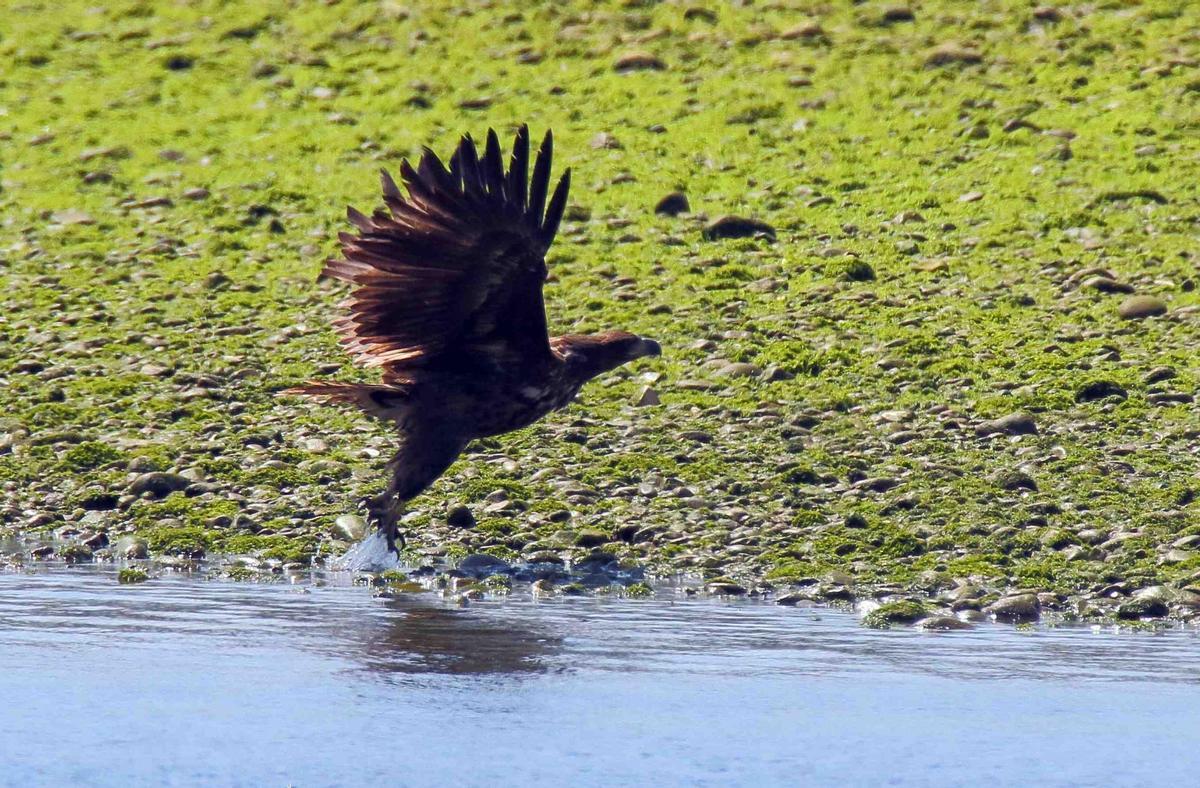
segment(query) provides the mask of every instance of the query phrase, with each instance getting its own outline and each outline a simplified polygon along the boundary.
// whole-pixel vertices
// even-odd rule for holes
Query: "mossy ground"
[[[1198,495],[1200,328],[1197,258],[1200,9],[1187,3],[1122,0],[1038,10],[1026,2],[914,2],[908,19],[891,3],[624,3],[607,4],[10,2],[0,33],[0,391],[0,469],[9,524],[143,531],[156,551],[228,548],[302,559],[328,538],[333,519],[378,486],[390,435],[353,413],[277,399],[275,391],[309,377],[368,378],[350,366],[327,326],[343,291],[314,277],[344,223],[344,205],[376,205],[376,172],[429,145],[445,153],[463,131],[554,128],[559,167],[574,168],[572,208],[550,258],[549,319],[558,332],[620,327],[660,339],[666,353],[588,386],[578,404],[529,430],[478,445],[418,502],[408,520],[416,547],[441,552],[572,550],[581,531],[612,535],[607,551],[644,563],[786,583],[832,572],[930,594],[961,580],[1074,594],[1163,583],[1187,586],[1200,572]],[[113,509],[131,468],[194,470],[209,486]],[[1092,270],[1168,305],[1165,316],[1120,320],[1121,295],[1082,285]],[[706,217],[748,215],[774,225],[777,239],[702,240]],[[1035,418],[1037,434],[977,436],[980,423],[1020,410]],[[447,502],[468,503],[481,519],[477,531],[445,527]],[[686,191],[694,214],[656,217],[652,206],[671,190]],[[663,66],[620,73],[613,64],[638,50]],[[1119,385],[1125,396],[1079,396],[1095,382]],[[773,374],[719,374],[732,362],[747,362]],[[648,380],[662,405],[633,407]]]

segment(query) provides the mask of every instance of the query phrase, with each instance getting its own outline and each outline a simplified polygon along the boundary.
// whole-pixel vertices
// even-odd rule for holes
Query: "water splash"
[[[333,560],[330,565],[333,569],[360,572],[380,572],[395,568],[399,565],[398,555],[390,550],[389,551],[386,536],[376,531],[349,549],[344,555]]]

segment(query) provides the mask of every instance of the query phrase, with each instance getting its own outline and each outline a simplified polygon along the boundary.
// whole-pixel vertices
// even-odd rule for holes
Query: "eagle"
[[[545,257],[563,217],[570,184],[568,168],[550,193],[553,137],[547,130],[530,170],[530,135],[524,124],[515,137],[506,171],[496,131],[489,129],[481,157],[470,135],[463,135],[447,166],[426,146],[415,169],[406,158],[399,166],[405,194],[385,169],[381,173],[384,208],[368,216],[350,207],[346,214],[357,232],[340,232],[341,259],[327,259],[321,275],[352,284],[351,296],[340,305],[346,313],[333,322],[342,344],[360,366],[382,370],[380,383],[312,381],[283,392],[359,408],[371,416],[394,424],[400,435],[400,448],[386,465],[391,478],[383,492],[363,501],[392,562],[404,541],[397,524],[405,502],[417,496],[443,474],[472,440],[507,433],[527,426],[570,403],[587,381],[633,360],[662,354],[659,343],[624,331],[550,336],[542,291],[548,272]]]

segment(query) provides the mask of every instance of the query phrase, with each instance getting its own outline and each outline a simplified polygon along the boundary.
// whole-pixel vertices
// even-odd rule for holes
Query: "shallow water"
[[[118,586],[112,569],[92,567],[0,575],[0,785],[466,785],[524,783],[595,785],[1193,785],[1200,762],[1200,638],[1191,630],[1149,636],[1064,628],[1023,633],[999,625],[945,634],[866,630],[847,612],[670,598],[636,601],[577,599],[482,601],[461,609],[430,594],[381,601],[353,586],[228,583],[169,575],[138,586]]]

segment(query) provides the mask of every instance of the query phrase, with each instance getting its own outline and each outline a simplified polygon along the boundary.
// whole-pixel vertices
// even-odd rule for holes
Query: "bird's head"
[[[562,357],[570,376],[581,383],[624,364],[642,357],[661,355],[661,347],[658,342],[623,331],[610,331],[599,334],[581,335],[570,335],[554,338],[554,348]]]

